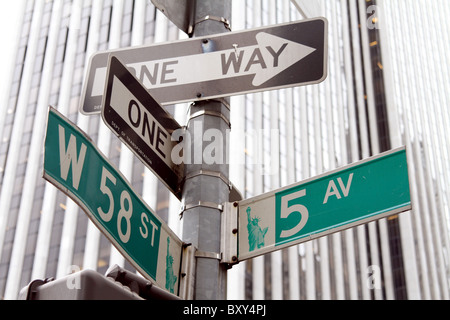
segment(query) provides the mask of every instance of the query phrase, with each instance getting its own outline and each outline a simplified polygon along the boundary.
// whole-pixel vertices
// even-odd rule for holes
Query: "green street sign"
[[[355,163],[321,175],[259,196],[244,200],[239,202],[238,211],[239,230],[238,241],[238,260],[240,261],[313,239],[411,209],[406,149],[402,147]]]
[[[138,271],[148,279],[154,282],[171,293],[178,294],[179,273],[182,254],[182,242],[142,199],[139,195],[135,193],[127,180],[106,158],[98,149],[87,135],[57,111],[49,107],[44,156],[44,178],[53,184],[65,193],[83,209],[91,220]]]

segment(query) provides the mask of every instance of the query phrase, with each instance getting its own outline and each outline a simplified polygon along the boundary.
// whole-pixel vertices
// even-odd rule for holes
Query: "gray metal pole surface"
[[[227,132],[230,128],[229,118],[230,120],[229,99],[198,101],[190,107],[186,136],[190,137],[190,141],[185,141],[190,147],[190,164],[185,162],[185,181],[182,193],[182,203],[184,207],[182,214],[183,222],[183,240],[194,245],[198,249],[196,255],[196,268],[193,300],[215,300],[226,299],[226,266],[220,262],[221,218],[223,203],[228,202],[230,189],[227,183],[229,172],[227,147]],[[229,22],[231,18],[231,0],[196,0],[194,37],[206,36],[229,31]],[[214,46],[213,41],[203,40],[201,44],[203,52],[210,52]]]

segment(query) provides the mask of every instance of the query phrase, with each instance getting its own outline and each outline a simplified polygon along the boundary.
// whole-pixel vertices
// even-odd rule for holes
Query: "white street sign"
[[[111,54],[106,79],[106,88],[102,105],[102,117],[105,123],[118,137],[123,143],[127,145],[142,162],[157,175],[160,179],[177,197],[181,199],[181,190],[180,186],[184,173],[183,165],[174,163],[172,155],[172,149],[179,141],[172,141],[172,133],[176,130],[181,129],[180,125],[174,120],[172,116],[159,105],[142,85],[116,57]]]
[[[91,59],[88,75],[84,85],[80,108],[84,114],[100,113],[101,101],[104,88],[108,55],[112,52],[130,69],[149,91],[158,103],[164,105],[190,101],[196,101],[254,92],[318,83],[327,77],[327,22],[323,17],[261,28],[173,42],[169,43],[106,51],[95,54]]]

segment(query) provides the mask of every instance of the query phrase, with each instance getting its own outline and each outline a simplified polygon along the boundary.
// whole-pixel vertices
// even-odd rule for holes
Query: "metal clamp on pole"
[[[220,253],[210,252],[203,251],[197,250],[195,253],[195,257],[200,258],[205,258],[212,259],[221,260],[221,255]]]
[[[224,205],[206,201],[197,201],[199,202],[185,205],[184,204],[181,206],[180,213],[180,219],[182,219],[184,211],[194,208],[198,207],[202,207],[216,209],[222,212],[223,210],[223,206]]]
[[[218,102],[225,106],[228,110],[232,110],[230,109],[230,105],[228,101],[224,98],[217,98],[215,99],[208,99],[211,101]]]
[[[231,26],[229,20],[223,17],[221,17],[210,15],[208,15],[204,17],[197,20],[194,24],[194,29],[197,24],[210,20],[211,20],[224,23],[225,28],[231,31]]]
[[[214,111],[208,110],[201,110],[196,112],[189,117],[188,122],[195,118],[206,115],[212,116],[220,118],[225,121],[229,128],[231,128],[231,124],[230,122],[222,113]]]
[[[229,110],[231,110],[230,105],[230,103],[226,100],[228,99],[222,98],[210,98],[212,99],[207,99],[202,101],[209,101],[221,103],[223,105]],[[196,105],[196,102],[194,102],[190,104],[189,107],[190,108]],[[198,93],[197,97],[200,98],[202,97],[202,94],[200,93]]]
[[[200,169],[202,170],[195,171],[190,173],[186,175],[184,180],[187,180],[201,175],[205,175],[213,177],[220,178],[224,183],[228,185],[230,190],[233,188],[231,181],[220,172],[208,170],[206,170]]]

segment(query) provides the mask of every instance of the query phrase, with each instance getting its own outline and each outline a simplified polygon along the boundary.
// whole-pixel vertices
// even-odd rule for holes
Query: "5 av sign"
[[[327,22],[324,17],[261,28],[173,42],[169,43],[99,52],[91,58],[87,78],[84,85],[80,108],[83,113],[88,114],[100,112],[107,70],[108,55],[112,53],[129,68],[157,101],[163,105],[201,100],[288,87],[319,83],[327,77]]]
[[[411,209],[408,173],[405,148],[403,147],[373,157],[287,187],[239,202],[238,207],[239,233],[238,260],[243,260],[355,226]]]

